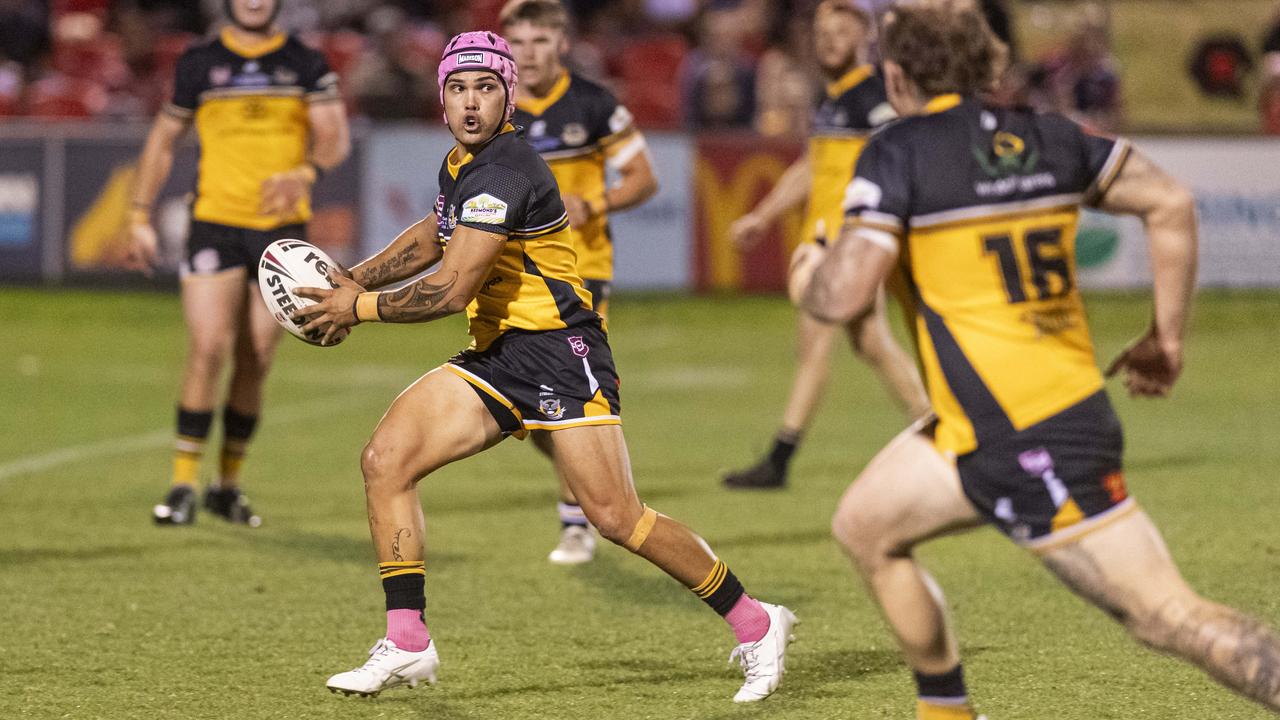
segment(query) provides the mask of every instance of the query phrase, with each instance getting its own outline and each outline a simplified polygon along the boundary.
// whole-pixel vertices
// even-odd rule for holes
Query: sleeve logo
[[[624,107],[619,105],[614,110],[608,121],[610,133],[615,134],[620,132],[630,127],[633,123],[633,115]]]
[[[459,222],[467,222],[489,224],[503,224],[507,218],[508,204],[487,193],[478,195],[464,202]]]

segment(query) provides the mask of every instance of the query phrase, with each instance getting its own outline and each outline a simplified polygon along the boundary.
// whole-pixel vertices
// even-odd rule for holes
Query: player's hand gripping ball
[[[298,311],[316,303],[295,294],[295,289],[301,287],[338,287],[330,277],[330,271],[340,268],[325,252],[307,242],[291,239],[283,239],[274,242],[265,249],[259,263],[258,282],[263,299],[276,321],[291,334],[309,344],[320,346],[326,331],[322,328],[305,331],[301,328],[307,323],[307,319],[297,316]],[[326,346],[338,345],[350,332],[344,327],[331,337]]]

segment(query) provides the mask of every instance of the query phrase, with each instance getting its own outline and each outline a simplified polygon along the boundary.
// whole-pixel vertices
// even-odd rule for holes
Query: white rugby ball
[[[263,300],[277,322],[291,334],[309,344],[320,346],[325,331],[318,329],[304,333],[302,327],[309,320],[295,317],[297,310],[316,304],[311,300],[297,296],[294,292],[297,287],[331,288],[339,287],[328,277],[329,270],[337,266],[328,255],[312,244],[297,239],[281,239],[270,244],[263,252],[258,265],[258,283]],[[339,344],[350,332],[344,328],[334,335],[327,346]]]

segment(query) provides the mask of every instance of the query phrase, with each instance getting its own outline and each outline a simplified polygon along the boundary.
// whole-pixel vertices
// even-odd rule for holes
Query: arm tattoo
[[[381,293],[378,298],[379,313],[384,322],[397,322],[401,323],[424,322],[451,314],[447,301],[458,280],[458,274],[455,270],[449,278],[440,284],[432,284],[425,279],[396,291]]]
[[[401,552],[400,543],[402,533],[407,537],[411,537],[412,533],[408,528],[400,528],[396,530],[393,540],[392,547],[392,554],[395,561],[403,561],[404,558]]]
[[[352,277],[357,283],[368,289],[376,288],[407,276],[408,272],[419,258],[419,245],[415,242],[392,255],[379,263],[361,268],[359,278]]]

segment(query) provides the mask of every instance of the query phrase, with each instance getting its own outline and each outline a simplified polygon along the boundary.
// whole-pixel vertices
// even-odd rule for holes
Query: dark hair
[[[562,30],[566,30],[568,26],[568,13],[560,0],[510,0],[502,8],[499,15],[499,22],[504,29],[520,22],[527,22],[537,25]]]
[[[885,58],[901,66],[906,76],[927,96],[957,93],[968,95],[989,90],[1007,62],[1008,49],[994,34],[983,16],[975,10],[954,8],[945,3],[900,5],[886,15],[882,32],[882,51]]]

